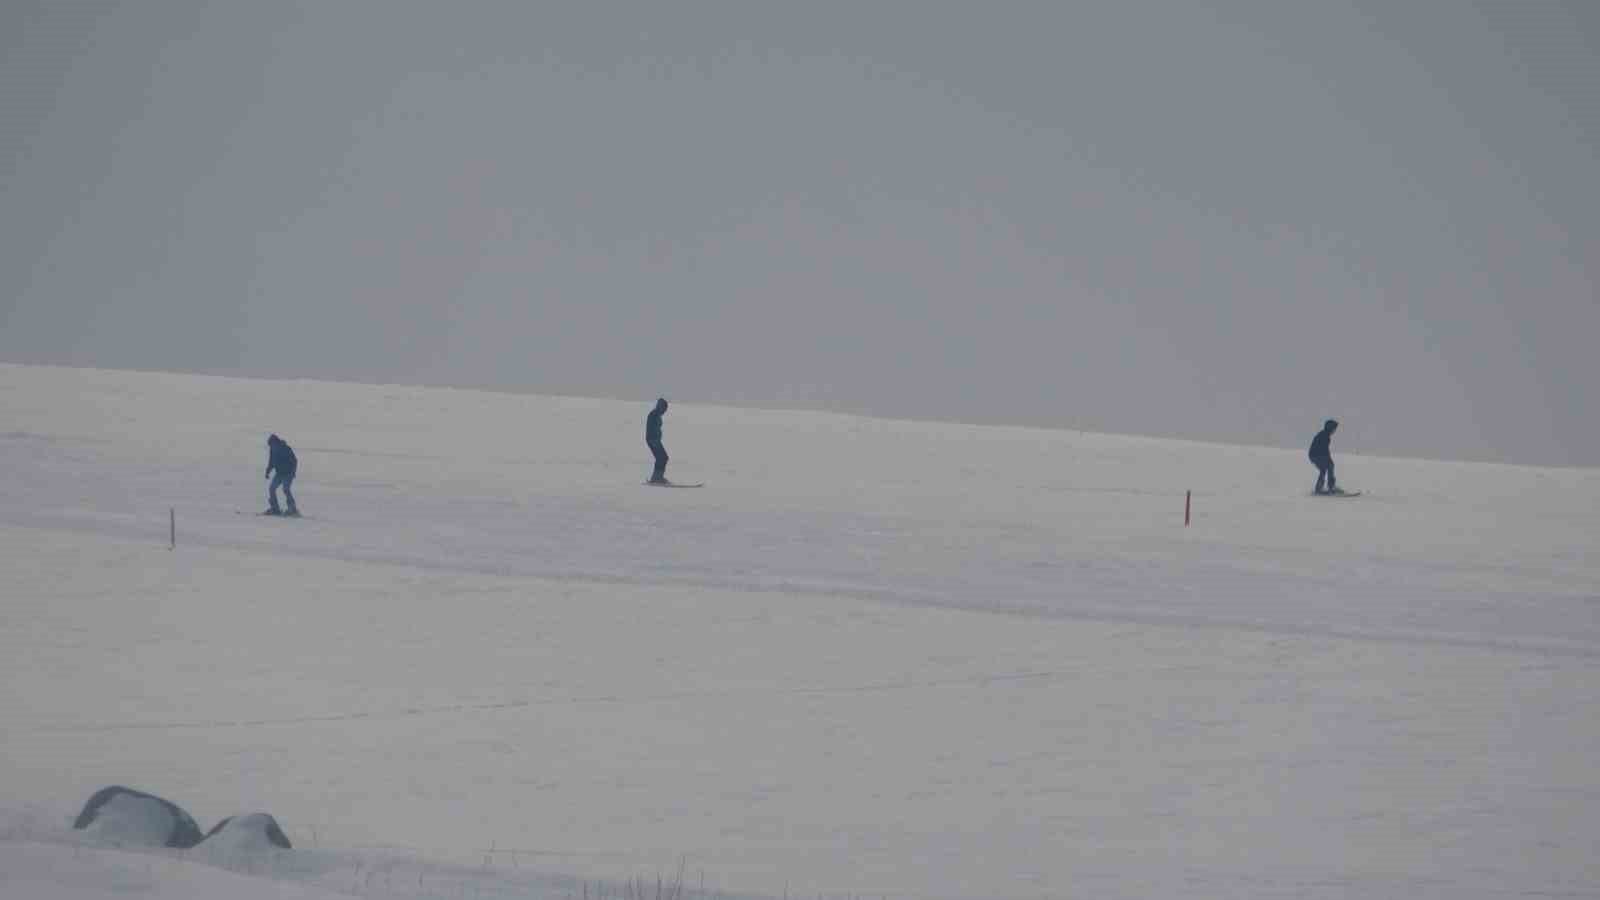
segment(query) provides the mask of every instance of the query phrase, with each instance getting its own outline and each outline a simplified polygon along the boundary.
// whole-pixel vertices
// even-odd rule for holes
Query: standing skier
[[[278,488],[282,487],[287,506],[286,515],[294,517],[299,517],[295,499],[292,493],[291,486],[297,472],[297,458],[291,447],[274,433],[268,437],[269,458],[265,476],[272,478],[268,493],[269,507],[264,513],[270,515],[282,515],[276,495]]]
[[[1339,424],[1336,420],[1330,419],[1325,421],[1323,428],[1312,440],[1308,453],[1309,460],[1318,468],[1319,473],[1313,494],[1339,494],[1344,492],[1337,487],[1334,462],[1331,456],[1331,439]]]
[[[654,457],[654,468],[650,480],[650,484],[666,484],[665,471],[669,458],[662,442],[663,417],[668,408],[668,401],[659,397],[652,411],[647,415],[645,440]]]

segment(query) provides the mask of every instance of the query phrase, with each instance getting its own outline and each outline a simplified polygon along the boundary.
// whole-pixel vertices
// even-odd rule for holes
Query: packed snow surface
[[[1334,443],[1341,481],[1365,496],[1335,501],[1307,496],[1316,475],[1300,451],[674,403],[665,421],[671,479],[707,483],[701,491],[651,491],[643,428],[652,397],[629,402],[430,389],[0,365],[0,895],[7,897],[577,897],[681,872],[690,894],[1003,898],[1600,896],[1600,472],[1361,457],[1355,411]],[[225,853],[107,845],[67,827],[87,797],[113,783],[171,798],[208,828],[226,816],[270,809],[296,849]],[[267,433],[280,433],[299,453],[301,520],[263,518]]]

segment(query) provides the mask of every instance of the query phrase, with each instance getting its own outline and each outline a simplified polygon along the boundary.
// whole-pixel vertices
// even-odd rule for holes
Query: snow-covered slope
[[[576,883],[687,871],[690,884],[747,892],[925,897],[1493,896],[1510,891],[1600,894],[1594,843],[1600,797],[1600,472],[1368,458],[1336,440],[1342,482],[1368,494],[1344,501],[1307,497],[1315,472],[1298,452],[1014,428],[990,428],[674,404],[665,424],[673,479],[708,482],[702,491],[650,491],[642,430],[649,397],[635,403],[429,389],[0,366],[1,776],[15,824],[0,843],[0,871],[59,871],[62,855],[115,869],[60,828],[96,788],[122,783],[176,800],[209,827],[226,815],[269,810],[303,851],[339,859],[325,866],[222,864],[307,891],[353,889],[349,869],[378,859],[496,878],[515,895],[562,897]],[[300,453],[302,521],[261,518],[266,433],[282,434]],[[1194,525],[1183,527],[1184,492],[1194,492]],[[403,895],[369,879],[357,893]]]

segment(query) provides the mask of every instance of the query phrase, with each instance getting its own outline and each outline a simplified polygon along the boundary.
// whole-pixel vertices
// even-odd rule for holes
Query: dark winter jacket
[[[662,439],[663,423],[663,416],[664,410],[654,409],[647,417],[645,438],[648,443],[660,443]]]
[[[1326,427],[1315,436],[1310,446],[1308,454],[1311,459],[1331,459],[1331,445],[1332,432]]]
[[[297,458],[291,447],[279,438],[274,442],[270,442],[269,460],[266,472],[270,475],[275,469],[281,477],[293,477],[297,470]]]

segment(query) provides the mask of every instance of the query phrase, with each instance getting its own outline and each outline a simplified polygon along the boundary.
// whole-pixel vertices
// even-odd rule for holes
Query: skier
[[[1336,485],[1335,468],[1330,448],[1331,439],[1339,424],[1336,420],[1330,419],[1325,421],[1323,428],[1312,440],[1308,453],[1311,463],[1318,468],[1319,474],[1314,490],[1315,495],[1345,493]]]
[[[293,517],[299,517],[295,499],[292,493],[291,486],[297,472],[297,458],[291,447],[274,433],[268,436],[269,457],[265,477],[272,478],[268,493],[269,508],[263,513],[269,515],[287,515]],[[287,505],[286,513],[280,510],[276,493],[281,485]]]
[[[668,408],[668,401],[659,397],[653,409],[647,416],[645,440],[654,457],[654,468],[650,480],[650,484],[668,484],[664,474],[669,457],[662,443],[663,417]]]

